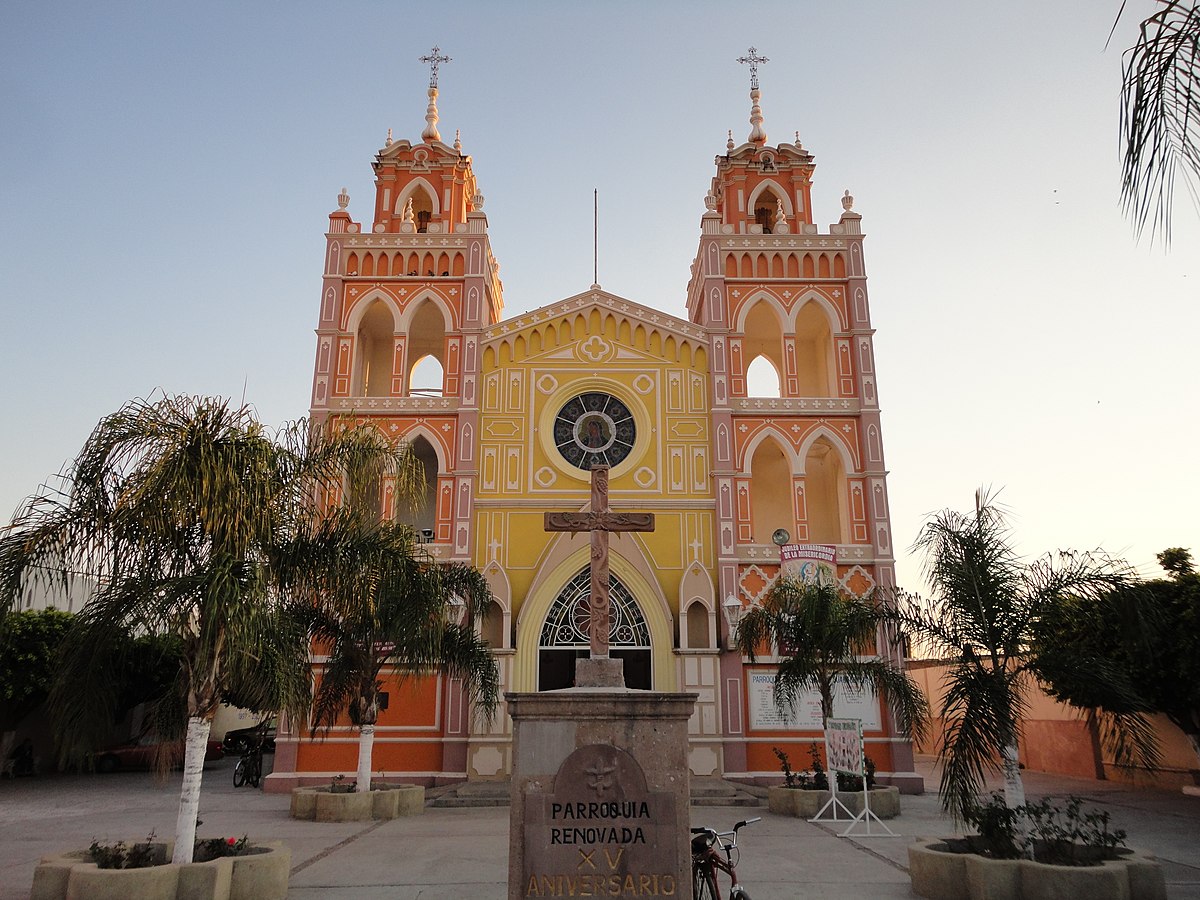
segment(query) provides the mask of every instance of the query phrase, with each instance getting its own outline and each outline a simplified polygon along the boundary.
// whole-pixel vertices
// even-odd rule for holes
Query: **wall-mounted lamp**
[[[466,604],[461,598],[456,595],[452,595],[447,604],[447,611],[446,609],[447,620],[450,624],[461,625],[466,609]]]
[[[743,608],[740,599],[731,592],[725,599],[722,605],[723,612],[728,625],[727,649],[732,650],[736,648],[737,627],[742,615]]]

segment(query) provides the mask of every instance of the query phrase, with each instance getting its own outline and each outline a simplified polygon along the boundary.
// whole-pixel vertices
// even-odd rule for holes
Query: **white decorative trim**
[[[643,466],[635,471],[633,476],[636,483],[643,488],[650,488],[656,483],[657,477],[654,471],[648,467]]]

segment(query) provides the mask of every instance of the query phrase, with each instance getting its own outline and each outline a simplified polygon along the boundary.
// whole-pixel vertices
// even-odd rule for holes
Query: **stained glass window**
[[[590,644],[590,610],[588,604],[590,589],[590,569],[585,567],[569,582],[552,605],[542,629],[540,640],[540,647],[569,648],[588,648]],[[610,576],[610,602],[611,606],[609,647],[627,649],[650,649],[649,630],[641,611],[628,589],[614,576]]]
[[[636,429],[633,417],[627,406],[617,398],[603,392],[589,392],[578,395],[567,402],[557,414],[553,427],[553,440],[560,454],[575,467],[589,471],[594,464],[616,466],[628,456],[636,439]]]

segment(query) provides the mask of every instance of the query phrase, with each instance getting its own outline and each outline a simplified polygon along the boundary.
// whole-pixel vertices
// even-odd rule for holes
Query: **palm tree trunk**
[[[356,792],[362,792],[371,790],[372,756],[375,726],[371,724],[364,724],[360,729],[359,750],[357,772]]]
[[[206,748],[211,726],[209,718],[189,717],[185,745],[184,766],[180,801],[175,836],[175,843],[172,864],[183,864],[192,862],[196,834],[202,773]]]
[[[1020,773],[1018,747],[1015,739],[1004,745],[1001,751],[1005,793],[1005,803],[1008,808],[1014,809],[1025,805],[1025,794],[1022,779]]]

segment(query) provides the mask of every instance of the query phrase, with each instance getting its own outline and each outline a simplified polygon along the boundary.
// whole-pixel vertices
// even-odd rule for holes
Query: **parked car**
[[[170,763],[172,767],[182,766],[184,755],[184,745],[182,741],[163,742],[154,734],[148,733],[130,741],[105,747],[94,754],[96,771],[104,773],[116,771],[120,769],[149,769],[153,767],[160,745],[167,743]],[[205,762],[217,761],[225,757],[220,741],[210,740],[206,743]]]
[[[232,756],[239,756],[247,749],[261,739],[264,753],[274,753],[277,733],[277,717],[271,716],[264,719],[255,725],[227,731],[221,745],[225,754]]]

